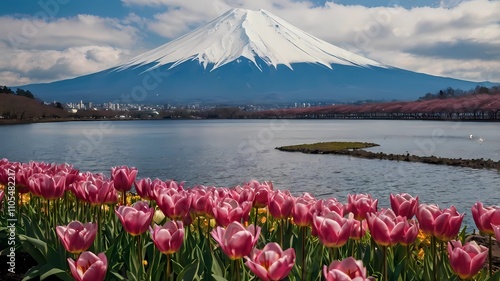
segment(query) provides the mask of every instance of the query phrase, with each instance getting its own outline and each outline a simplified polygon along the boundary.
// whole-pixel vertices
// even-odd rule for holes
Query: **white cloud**
[[[28,17],[24,18],[17,18],[6,16],[0,18],[0,40],[4,41],[10,47],[16,49],[61,49],[78,46],[96,44],[102,45],[104,44],[119,47],[130,46],[136,41],[139,34],[140,34],[136,28],[130,25],[123,25],[117,19],[103,18],[91,15],[80,15],[70,18],[61,18],[51,21]]]
[[[0,84],[13,85],[19,85],[36,82],[58,80],[67,78],[91,73],[115,66],[117,62],[122,61],[130,55],[129,51],[125,49],[120,49],[107,46],[86,46],[82,47],[71,47],[61,51],[55,50],[16,50],[10,53],[10,60],[0,60],[0,73],[3,73]]]
[[[220,15],[232,7],[254,9],[266,9],[304,30],[335,45],[389,65],[424,73],[478,81],[500,81],[500,48],[493,48],[500,45],[500,23],[497,16],[500,11],[500,1],[474,0],[443,0],[438,7],[417,7],[413,8],[393,7],[366,7],[357,5],[347,6],[329,2],[319,6],[310,1],[282,0],[203,0],[122,0],[123,4],[130,8],[131,12],[123,19],[105,18],[89,15],[80,15],[69,18],[42,19],[21,18],[6,16],[0,17],[0,84],[10,85],[49,81],[71,77],[106,69],[140,52],[152,33],[164,37],[166,42],[184,34]],[[156,9],[157,13],[148,18],[141,16],[141,5]]]
[[[500,2],[483,0],[461,1],[456,0],[442,1],[440,7],[417,7],[410,9],[399,7],[381,7],[347,6],[328,2],[322,7],[307,1],[279,0],[255,0],[251,1],[239,0],[214,1],[178,0],[122,0],[129,5],[145,5],[165,8],[164,12],[156,14],[153,19],[148,20],[148,26],[150,30],[168,39],[172,39],[185,33],[223,13],[230,7],[254,9],[266,9],[304,30],[335,45],[390,65],[415,71],[463,79],[500,81],[500,75],[496,69],[500,69],[499,53],[485,54],[483,59],[460,58],[460,53],[468,52],[483,51],[482,44],[495,45],[500,46],[500,24],[497,19],[500,8]],[[450,45],[456,46],[452,51],[457,52],[455,58],[441,57],[444,48]],[[468,50],[460,50],[460,42],[475,42],[479,49],[473,49],[473,44],[461,45]],[[419,51],[422,46],[426,48],[425,52]],[[434,44],[437,51],[433,54]]]
[[[127,23],[122,23],[117,19],[105,18],[89,15],[80,15],[70,18],[61,18],[49,20],[45,19],[28,17],[14,17],[6,16],[0,17],[0,59],[0,85],[21,85],[29,83],[45,82],[74,77],[98,71],[111,67],[129,57],[133,49],[141,39],[141,35],[136,27],[138,22],[133,23],[134,17],[130,16]]]
[[[19,85],[31,83],[51,81],[73,77],[99,71],[113,66],[130,56],[133,48],[137,48],[136,40],[141,39],[137,28],[132,25],[123,24],[118,19],[105,18],[89,15],[79,15],[71,18],[61,18],[50,21],[28,17],[20,18],[5,16],[0,18],[0,85]]]

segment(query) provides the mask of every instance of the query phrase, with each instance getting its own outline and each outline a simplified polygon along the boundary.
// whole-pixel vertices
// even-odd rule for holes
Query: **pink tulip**
[[[14,170],[15,168],[15,166],[10,163],[3,163],[5,164],[0,164],[0,184],[4,185],[8,185],[10,174],[9,170]],[[267,201],[267,198],[266,199]]]
[[[155,199],[154,192],[154,187],[155,183],[160,181],[159,179],[155,179],[153,182],[150,178],[146,178],[138,181],[135,181],[135,189],[137,193],[142,199],[147,200],[153,200],[154,197]]]
[[[56,174],[62,175],[64,176],[66,180],[65,184],[66,188],[66,191],[68,191],[72,189],[70,188],[75,182],[79,180],[79,170],[73,169],[72,166],[71,166],[67,164],[63,164],[64,169],[62,169]]]
[[[212,197],[212,193],[208,191],[205,187],[200,187],[191,191],[191,199],[192,197],[191,205],[191,209],[193,210],[196,215],[201,215],[211,217],[213,217],[213,207],[214,203]]]
[[[476,225],[480,231],[489,235],[493,235],[494,233],[493,229],[490,225],[500,225],[500,207],[496,206],[484,207],[481,202],[477,202],[471,209],[472,215]]]
[[[29,179],[34,173],[33,168],[25,164],[19,165],[21,164],[15,166],[16,188],[17,192],[22,194],[30,192],[29,183]]]
[[[114,188],[113,182],[100,179],[96,179],[93,181],[88,181],[78,182],[74,184],[72,190],[75,195],[82,200],[92,205],[114,204],[118,202],[117,192]]]
[[[462,221],[465,214],[460,215],[454,206],[452,206],[448,209],[441,210],[437,205],[429,205],[421,204],[418,209],[417,214],[417,218],[419,222],[421,230],[425,233],[433,236],[441,240],[446,242],[456,237],[459,233]]]
[[[183,190],[179,192],[180,191],[172,190],[165,189],[160,191],[156,194],[156,201],[160,209],[165,215],[173,220],[182,220],[185,216],[189,214],[190,209],[191,205],[191,194]]]
[[[396,245],[398,241],[403,235],[404,225],[403,221],[397,224],[396,216],[391,209],[385,209],[378,213],[372,213],[368,214],[367,219],[368,226],[372,237],[377,244],[383,246],[391,246]]]
[[[470,279],[479,272],[484,265],[487,257],[488,252],[488,248],[478,245],[475,241],[469,242],[462,246],[462,243],[459,241],[450,241],[448,244],[448,254],[451,266],[454,272],[462,279]]]
[[[332,212],[323,216],[315,216],[313,220],[313,229],[316,233],[320,241],[327,247],[341,247],[348,241],[351,230],[351,222],[347,219],[341,217],[334,212]]]
[[[319,215],[325,215],[331,212],[333,212],[337,213],[340,217],[344,217],[346,206],[334,198],[328,198],[330,199],[322,200],[318,200],[315,205],[315,212]]]
[[[244,202],[248,201],[252,203],[252,206],[255,199],[255,191],[248,186],[246,185],[243,187],[237,186],[234,188],[230,190],[231,197],[236,200],[240,204]]]
[[[250,211],[252,206],[252,202],[244,202],[240,205],[237,201],[231,198],[225,198],[216,205],[213,210],[214,217],[219,225],[224,226],[228,226],[232,222],[237,222],[248,221]]]
[[[168,221],[161,227],[155,224],[153,229],[150,227],[151,238],[159,251],[162,253],[167,255],[172,254],[178,251],[182,245],[184,240],[184,230],[182,222]]]
[[[356,261],[353,257],[349,257],[341,261],[334,260],[327,268],[326,264],[323,268],[323,273],[327,281],[366,281],[371,280],[366,277],[366,269],[363,265],[362,260]]]
[[[259,186],[255,189],[255,198],[253,204],[255,208],[263,208],[267,206],[268,206],[268,199],[269,195],[272,191],[273,185],[272,187],[272,183],[266,183],[268,182],[261,184],[257,185]]]
[[[44,174],[33,174],[29,179],[29,186],[30,190],[34,195],[42,197],[48,200],[53,200],[61,198],[64,194],[65,190],[65,177],[57,175],[55,176],[51,176]]]
[[[213,230],[212,230],[211,234],[214,239],[219,245],[224,253],[232,260],[236,260],[249,255],[251,251],[254,247],[258,239],[260,234],[261,228],[251,225],[246,228],[239,222],[231,222],[226,229],[219,226]]]
[[[258,277],[264,281],[275,280],[281,280],[288,276],[294,266],[296,257],[294,249],[290,248],[284,251],[281,248],[276,242],[266,244],[262,250],[253,249],[249,257],[246,257],[247,261],[245,263],[252,272]]]
[[[138,172],[136,168],[130,168],[126,166],[121,166],[123,167],[113,167],[112,169],[111,176],[113,183],[114,181],[114,186],[117,191],[125,192],[130,190],[136,178]]]
[[[125,230],[132,235],[136,236],[146,232],[151,223],[154,213],[154,209],[149,207],[149,204],[145,201],[138,201],[131,206],[119,206],[115,211],[121,222]]]
[[[378,200],[374,200],[371,195],[365,194],[360,194],[350,195],[349,193],[348,198],[347,211],[353,213],[355,219],[360,220],[365,219],[368,213],[373,213],[377,212],[377,208]]]
[[[315,203],[315,201],[306,199],[307,198],[300,197],[293,200],[295,201],[292,208],[292,215],[294,224],[298,226],[308,226],[312,224],[312,220],[313,216],[312,212],[314,209],[312,208]]]
[[[397,216],[407,217],[405,218],[410,219],[416,214],[418,206],[418,196],[414,198],[410,194],[405,193],[394,195],[390,193],[390,198],[391,208]]]
[[[495,237],[498,242],[500,242],[500,225],[492,225],[494,224],[491,225],[494,232]]]
[[[276,219],[284,219],[288,218],[291,214],[291,212],[294,202],[293,198],[288,191],[282,192],[284,191],[279,190],[269,193],[268,204],[269,213]]]
[[[104,253],[97,254],[97,256],[91,252],[86,251],[81,254],[76,261],[70,258],[67,259],[73,278],[77,281],[101,281],[105,279],[107,270],[107,259]]]
[[[78,254],[89,249],[93,242],[96,236],[97,230],[97,225],[92,223],[87,223],[83,224],[78,221],[72,221],[66,226],[57,226],[56,229],[57,234],[63,245],[66,250],[67,251],[73,254]]]
[[[408,221],[405,217],[398,216],[399,221],[396,227],[401,227],[402,229],[401,236],[397,238],[398,242],[402,245],[407,246],[413,244],[416,239],[418,235],[419,229],[418,223],[414,220],[413,219]]]

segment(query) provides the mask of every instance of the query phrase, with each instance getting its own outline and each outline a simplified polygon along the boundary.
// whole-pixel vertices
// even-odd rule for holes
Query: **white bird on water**
[[[473,135],[471,134],[469,137],[469,139],[473,139]]]

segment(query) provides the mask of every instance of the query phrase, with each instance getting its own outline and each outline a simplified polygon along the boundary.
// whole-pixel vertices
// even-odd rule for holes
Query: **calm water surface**
[[[281,152],[273,148],[278,146],[323,141],[363,141],[377,143],[381,146],[369,150],[389,153],[427,155],[458,158],[481,158],[500,161],[500,123],[470,123],[419,121],[317,120],[198,120],[174,121],[157,121],[75,122],[1,126],[0,157],[5,157],[12,161],[28,162],[32,160],[50,162],[69,162],[82,171],[102,172],[109,175],[110,167],[120,165],[136,166],[139,170],[139,177],[147,177],[185,181],[188,187],[199,184],[230,187],[255,179],[260,181],[272,180],[277,188],[290,190],[294,193],[309,192],[318,197],[335,197],[345,202],[349,193],[370,193],[380,201],[380,206],[385,207],[389,205],[389,194],[407,192],[419,196],[423,203],[437,203],[442,207],[457,206],[460,212],[466,212],[466,223],[471,225],[470,207],[478,200],[488,205],[500,205],[500,171],[430,165],[426,164],[352,158],[347,156],[317,155]]]

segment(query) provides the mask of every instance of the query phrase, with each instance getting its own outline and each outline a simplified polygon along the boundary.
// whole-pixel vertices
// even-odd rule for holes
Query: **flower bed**
[[[12,249],[29,253],[38,263],[26,273],[25,280],[57,277],[63,280],[283,280],[500,280],[500,271],[495,272],[491,266],[484,266],[492,250],[473,241],[465,242],[466,231],[461,227],[464,214],[459,214],[453,206],[443,209],[435,205],[422,203],[408,194],[390,195],[391,209],[378,209],[378,201],[367,194],[349,195],[345,204],[334,198],[318,200],[308,193],[295,197],[286,190],[274,190],[271,182],[252,181],[232,188],[221,188],[200,186],[186,187],[179,182],[145,179],[137,180],[137,169],[126,167],[113,168],[110,176],[78,171],[68,164],[12,163],[4,159],[0,161],[0,190],[1,213],[3,218],[0,225],[0,235],[7,238],[4,253]],[[494,238],[500,241],[500,206],[484,207],[479,201],[470,209],[478,229],[489,238],[489,246]],[[137,194],[129,193],[133,186]]]

